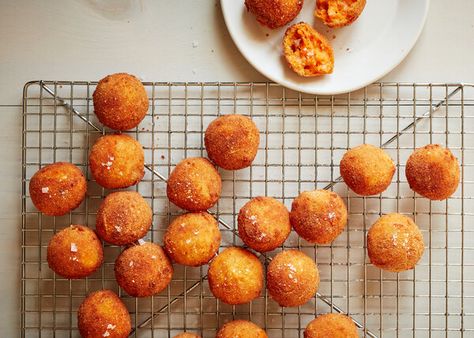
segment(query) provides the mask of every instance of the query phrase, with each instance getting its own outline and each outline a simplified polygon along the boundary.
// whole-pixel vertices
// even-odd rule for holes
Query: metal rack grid
[[[33,81],[25,85],[23,98],[21,335],[27,337],[77,337],[76,311],[87,292],[107,287],[119,293],[131,313],[134,337],[169,337],[186,330],[212,338],[223,323],[234,318],[250,319],[266,329],[269,337],[302,337],[305,326],[316,314],[337,311],[348,313],[361,326],[360,335],[373,337],[474,337],[474,211],[474,86],[458,84],[413,84],[379,83],[350,94],[328,97],[318,97],[295,92],[273,83],[144,83],[150,99],[149,113],[137,129],[129,133],[144,145],[147,168],[144,179],[135,187],[148,201],[153,208],[154,222],[147,239],[160,243],[171,218],[183,212],[167,201],[165,180],[176,163],[186,156],[204,156],[203,132],[210,121],[220,114],[237,113],[251,116],[261,131],[261,145],[256,159],[250,168],[233,172],[220,170],[223,180],[222,198],[211,211],[218,217],[223,237],[222,246],[243,245],[236,233],[236,214],[247,199],[260,195],[274,196],[290,207],[292,199],[301,191],[317,188],[332,189],[342,195],[348,205],[349,221],[346,231],[329,246],[313,246],[292,233],[283,248],[299,248],[316,260],[322,276],[318,296],[299,308],[281,308],[269,298],[266,291],[249,305],[230,306],[216,300],[209,291],[206,279],[207,267],[189,268],[176,265],[173,281],[167,289],[154,297],[139,299],[129,297],[119,289],[114,278],[113,263],[121,248],[104,244],[105,260],[100,270],[90,277],[82,280],[64,280],[48,269],[45,255],[48,241],[55,232],[72,223],[94,226],[98,203],[108,192],[91,180],[87,162],[89,149],[96,139],[105,132],[93,113],[92,98],[95,82]],[[365,247],[366,230],[382,214],[395,211],[412,216],[423,231],[426,247],[425,254],[415,270],[397,274],[379,270],[370,264]],[[428,143],[440,143],[449,147],[461,162],[462,181],[455,195],[447,201],[431,202],[414,194],[409,188],[404,175],[404,164],[413,149]],[[40,167],[56,161],[68,161],[80,166],[89,181],[87,198],[76,210],[63,217],[42,216],[32,205],[28,192],[29,179]],[[361,197],[349,191],[339,178],[339,161],[346,149],[365,142],[383,146],[398,166],[392,185],[381,196]]]

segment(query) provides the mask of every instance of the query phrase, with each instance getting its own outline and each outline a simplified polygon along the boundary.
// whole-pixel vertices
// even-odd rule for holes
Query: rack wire
[[[327,97],[312,96],[292,91],[273,83],[144,83],[150,99],[149,112],[138,128],[130,133],[144,145],[147,171],[144,178],[134,189],[142,194],[153,208],[153,226],[146,239],[159,243],[171,219],[182,212],[166,199],[166,176],[183,157],[206,155],[203,145],[203,131],[218,114],[236,113],[248,115],[255,121],[261,133],[260,149],[252,167],[238,171],[220,170],[223,180],[222,198],[211,211],[219,220],[223,238],[222,246],[243,245],[236,231],[236,216],[241,206],[251,198],[260,195],[274,196],[289,207],[299,192],[316,188],[332,189],[345,198],[349,213],[347,230],[329,246],[313,246],[292,233],[282,248],[269,254],[269,259],[281,249],[298,248],[315,259],[320,270],[321,280],[318,295],[299,308],[280,308],[265,292],[250,304],[231,307],[215,299],[209,291],[206,277],[207,267],[191,268],[176,265],[173,280],[167,289],[154,297],[139,299],[126,295],[116,284],[113,271],[114,260],[122,248],[104,244],[105,260],[99,271],[83,280],[66,280],[54,274],[47,266],[46,249],[49,240],[55,232],[71,224],[86,224],[94,229],[96,211],[101,200],[108,192],[92,181],[88,166],[88,152],[95,140],[111,130],[104,130],[93,113],[92,94],[97,82],[65,81],[35,81],[25,84],[23,96],[22,197],[22,228],[21,337],[78,337],[76,311],[86,294],[105,287],[116,291],[128,307],[132,318],[133,337],[171,337],[185,330],[212,338],[224,322],[237,318],[249,319],[266,329],[269,337],[302,337],[305,326],[318,314],[334,311],[348,313],[360,327],[360,335],[371,337],[474,337],[474,170],[474,84],[419,84],[377,83],[350,94]],[[381,271],[370,264],[366,252],[366,233],[371,224],[381,215],[390,212],[399,212],[413,217],[424,235],[426,251],[416,269],[398,274]],[[458,158],[461,165],[461,183],[453,198],[440,202],[428,201],[409,190],[404,173],[406,160],[413,150],[428,143],[439,143],[449,147]],[[27,189],[30,178],[41,166],[58,161],[72,162],[81,168],[89,181],[87,198],[77,209],[62,217],[49,217],[41,214],[33,206]],[[339,161],[346,150],[361,143],[370,143],[384,147],[398,167],[392,185],[379,196],[360,197],[348,190],[339,177]]]

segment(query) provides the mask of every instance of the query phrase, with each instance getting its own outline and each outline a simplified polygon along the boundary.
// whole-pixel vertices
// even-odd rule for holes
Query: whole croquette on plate
[[[242,248],[234,247],[228,247],[215,258],[211,261],[208,271],[208,279],[210,289],[214,296],[224,302],[231,305],[244,304],[253,300],[260,295],[263,287],[263,268],[262,264],[256,256],[249,251]]]
[[[331,313],[327,314],[319,315],[308,324],[304,332],[304,338],[357,338],[359,337],[356,326],[352,320],[347,316],[342,314],[336,313]]]
[[[221,327],[216,336],[216,338],[268,338],[267,334],[264,330],[254,323],[246,320],[235,320],[228,322]]]
[[[388,271],[397,272],[413,269],[422,256],[424,251],[424,245],[423,236],[417,225],[407,216],[396,213],[392,213],[380,217],[372,226],[368,232],[367,239],[367,245],[368,255],[372,264],[380,268]]]
[[[44,166],[32,176],[29,185],[29,191],[31,199],[36,208],[46,215],[53,216],[61,216],[78,207],[84,199],[86,194],[87,186],[86,180],[81,170],[76,166],[70,163],[64,162],[58,162]]]
[[[432,200],[443,200],[449,198],[457,189],[460,179],[460,167],[457,159],[450,150],[437,144],[430,144],[423,147],[416,149],[409,158],[406,165],[406,176],[411,189],[423,196]]]
[[[89,164],[92,175],[98,184],[105,188],[110,189],[126,188],[136,184],[141,181],[144,175],[144,152],[140,143],[128,135],[122,134],[113,134],[100,137],[92,147],[89,157]]]
[[[171,281],[174,270],[170,261],[163,250],[159,245],[148,242],[139,245],[135,245],[125,249],[116,259],[114,269],[117,282],[130,296],[137,297],[146,297],[154,295],[164,290]]]
[[[314,260],[299,250],[286,250],[277,254],[269,264],[267,270],[267,288],[270,295],[281,307],[296,307],[304,304],[314,297],[319,286],[320,279],[318,269]]]
[[[87,227],[82,225],[71,225],[55,234],[51,239],[48,245],[47,252],[47,259],[49,267],[58,274],[63,277],[70,279],[75,279],[87,277],[96,271],[101,265],[103,261],[103,249],[100,241],[94,231]]]
[[[93,94],[94,111],[100,122],[109,127],[116,130],[128,130],[136,127],[142,121],[146,114],[148,109],[148,98],[143,84],[135,76],[124,73],[118,73],[107,76],[100,80]]]
[[[258,22],[272,29],[284,26],[295,18],[301,10],[303,5],[303,0],[245,0],[245,5],[248,11],[254,14]]]
[[[125,305],[115,293],[109,290],[101,290],[89,294],[80,305],[78,311],[78,318],[77,323],[80,333],[83,338],[95,338],[99,337],[118,338],[127,338],[131,331],[131,321],[129,313]]]
[[[200,212],[196,213],[189,213],[181,215],[174,219],[168,227],[164,237],[164,246],[165,250],[171,259],[179,264],[190,266],[200,266],[209,262],[216,254],[219,248],[221,241],[221,235],[218,225],[217,220],[207,212]]]
[[[291,228],[289,213],[284,204],[273,198],[269,197],[256,197],[248,202],[240,209],[238,217],[238,229],[239,235],[244,243],[251,248],[257,251],[262,252],[270,251],[282,245],[290,234]]]
[[[337,193],[326,190],[316,190],[303,192],[293,201],[290,216],[290,221],[292,226],[299,235],[310,243],[325,244],[330,243],[338,237],[346,227],[348,215],[347,209],[343,200]]]
[[[283,49],[286,60],[290,68],[299,75],[305,77],[317,76],[332,73],[334,66],[334,54],[331,46],[324,36],[317,32],[313,27],[306,23],[301,22],[291,26],[286,30],[283,42]]]
[[[198,157],[199,158],[187,158],[180,161],[172,171],[167,182],[167,196],[172,203],[183,209],[194,212],[205,211],[213,206],[217,201],[221,194],[222,185],[221,176],[211,162],[207,159]]]
[[[117,191],[109,194],[102,202],[98,210],[96,218],[96,230],[99,236],[104,240],[112,244],[121,245],[132,243],[145,236],[152,224],[152,211],[150,207],[143,197],[138,192],[130,191]]]
[[[254,122],[249,118],[245,116],[236,114],[229,114],[220,116],[211,122],[207,128],[205,134],[205,145],[207,153],[211,161],[221,168],[229,170],[236,170],[245,168],[251,165],[256,156],[260,142],[258,129]]]
[[[348,150],[344,155],[340,163],[340,171],[341,175],[348,187],[356,193],[363,196],[376,195],[381,193],[387,189],[391,182],[396,168],[390,156],[382,149],[369,144],[363,144]]]
[[[347,26],[354,22],[360,15],[364,9],[366,4],[366,0],[317,0],[316,5],[315,16],[319,18],[329,27],[333,28]]]

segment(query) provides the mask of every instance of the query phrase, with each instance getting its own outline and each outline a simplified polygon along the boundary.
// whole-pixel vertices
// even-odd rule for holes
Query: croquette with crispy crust
[[[101,123],[113,129],[122,131],[134,128],[142,121],[147,112],[149,103],[146,91],[142,83],[135,76],[124,73],[118,73],[107,76],[100,80],[93,94],[94,111]]]
[[[330,243],[340,235],[344,229],[347,223],[347,209],[343,200],[337,193],[326,190],[316,190],[303,192],[293,201],[290,216],[290,222],[297,233],[308,242],[320,244],[326,244]]]
[[[334,54],[331,46],[324,36],[317,32],[313,27],[306,23],[302,22],[291,26],[286,30],[283,42],[283,49],[286,60],[290,68],[299,75],[305,77],[312,77],[332,73],[334,66]]]
[[[415,150],[415,151],[409,158],[406,165],[406,176],[411,189],[423,196],[432,200],[443,200],[449,198],[456,190],[458,186],[460,178],[460,167],[457,159],[450,150],[437,144],[430,144]]]
[[[152,223],[152,211],[150,207],[143,197],[138,192],[132,191],[117,191],[109,194],[102,202],[98,210],[96,218],[96,230],[99,236],[104,240],[112,244],[121,245],[132,243],[145,236],[147,232],[150,228]]]
[[[115,274],[117,282],[130,296],[137,297],[145,297],[154,295],[165,289],[171,281],[173,273],[173,266],[163,250],[159,245],[149,242],[139,245],[135,245],[125,249],[117,258],[115,262]]]
[[[308,256],[304,253],[298,250],[287,250],[281,252],[275,256],[268,266],[267,271],[267,288],[270,295],[281,307],[293,307],[302,305],[309,301],[315,294],[319,286],[319,272],[315,262]]]
[[[231,305],[244,304],[253,300],[260,295],[263,287],[263,266],[256,256],[250,252],[244,249],[236,247],[229,247],[223,251],[215,258],[211,262],[209,266],[208,275],[209,287],[214,296],[224,302]]]
[[[268,337],[265,331],[257,325],[252,322],[245,320],[236,320],[225,323],[217,333],[216,338],[268,338]]]
[[[186,332],[179,334],[173,337],[176,338],[200,338],[202,337],[198,335],[193,333]]]
[[[359,336],[357,330],[357,328],[352,320],[347,316],[342,314],[336,313],[329,313],[318,316],[308,324],[304,332],[304,338],[358,338]]]
[[[140,143],[128,135],[122,134],[114,134],[100,137],[93,146],[89,156],[89,163],[92,175],[99,185],[105,188],[112,189],[125,188],[137,184],[144,177],[144,152]]]
[[[217,220],[207,212],[200,212],[196,213],[189,213],[181,215],[174,219],[169,226],[164,237],[164,248],[170,258],[174,261],[179,264],[190,266],[200,266],[209,262],[216,254],[219,248],[221,240],[221,235],[218,225]]]
[[[395,166],[392,160],[388,154],[380,148],[374,146],[369,144],[362,144],[347,151],[341,160],[340,165],[340,171],[341,175],[348,187],[358,194],[363,196],[376,195],[381,193],[388,188],[395,172]]]
[[[71,225],[55,234],[51,239],[48,245],[47,252],[47,259],[49,267],[59,275],[65,278],[72,279],[84,278],[95,272],[101,265],[103,261],[103,250],[101,242],[93,230],[83,225]]]
[[[78,311],[78,326],[80,333],[83,338],[95,338],[99,337],[118,338],[127,338],[131,331],[131,321],[129,313],[125,305],[115,293],[109,290],[101,290],[89,294],[80,305]]]
[[[222,187],[222,183],[220,175],[210,161],[204,158],[187,158],[178,163],[169,176],[167,184],[167,195],[170,201],[181,208],[192,212],[205,211],[210,208],[216,203],[220,196]]]
[[[380,217],[372,226],[368,232],[367,239],[367,243],[368,255],[372,264],[380,268],[388,271],[397,272],[413,269],[422,256],[424,251],[424,245],[422,233],[412,219],[406,216],[396,213],[392,213]]]
[[[29,184],[29,191],[31,199],[36,208],[46,215],[53,216],[58,216],[63,215],[78,207],[85,197],[87,188],[86,180],[81,170],[76,166],[70,163],[64,162],[57,162],[45,166],[35,173],[32,177]]]
[[[205,146],[210,160],[223,169],[232,170],[238,170],[250,166],[256,156],[260,140],[259,137],[259,130],[253,121],[249,118],[245,116],[236,114],[230,114],[218,117],[210,123],[205,133]]]
[[[316,8],[314,15],[322,20],[325,25],[332,28],[347,26],[354,22],[360,15],[364,9],[366,4],[366,0],[316,0]]]
[[[303,5],[303,0],[245,0],[245,5],[248,11],[255,15],[258,22],[272,29],[282,27],[294,19],[299,13]]]
[[[246,245],[255,250],[261,252],[271,251],[283,244],[289,235],[291,230],[291,226],[288,211],[284,204],[273,198],[269,197],[256,197],[245,204],[240,210],[238,217],[238,226],[239,236]]]

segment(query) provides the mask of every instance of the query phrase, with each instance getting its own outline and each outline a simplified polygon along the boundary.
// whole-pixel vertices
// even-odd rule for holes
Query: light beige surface
[[[0,337],[18,337],[20,277],[20,241],[21,113],[21,91],[24,83],[32,79],[96,80],[109,73],[120,71],[135,73],[145,80],[168,81],[256,81],[265,79],[251,68],[235,48],[224,26],[219,6],[215,1],[180,0],[174,1],[117,0],[113,6],[107,0],[88,0],[14,1],[0,0],[0,134],[3,182],[0,197],[2,201],[0,235],[0,272],[3,296],[0,305]],[[453,0],[448,7],[445,0],[433,0],[425,29],[417,45],[405,61],[383,80],[389,81],[426,82],[474,82],[474,22],[472,18],[474,2],[469,0]]]

